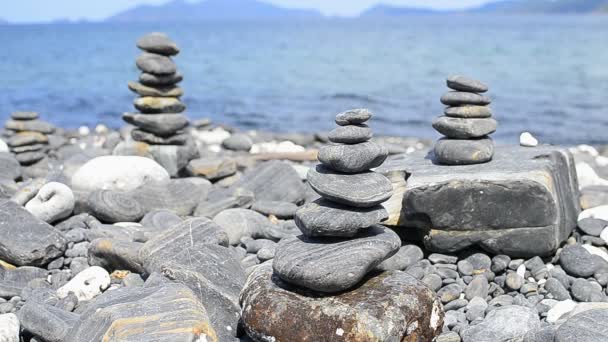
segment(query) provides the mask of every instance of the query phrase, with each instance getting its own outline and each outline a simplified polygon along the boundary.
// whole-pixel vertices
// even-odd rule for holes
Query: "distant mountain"
[[[363,17],[394,16],[411,15],[419,15],[438,14],[443,12],[430,9],[409,7],[399,7],[381,4],[372,7],[365,11],[360,15]]]
[[[322,17],[321,13],[315,10],[281,8],[268,3],[255,0],[205,0],[193,3],[182,0],[174,0],[166,4],[158,6],[146,5],[136,7],[110,17],[105,21],[114,22],[170,22],[177,21],[184,22],[191,21],[226,20],[242,20],[257,19],[280,18],[311,18]]]

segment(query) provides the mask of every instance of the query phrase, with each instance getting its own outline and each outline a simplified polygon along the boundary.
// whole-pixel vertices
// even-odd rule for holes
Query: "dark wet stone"
[[[176,98],[170,97],[155,97],[147,96],[145,97],[139,97],[134,100],[134,107],[141,112],[147,114],[177,113],[181,113],[186,109],[185,104]]]
[[[156,75],[148,73],[142,73],[139,78],[139,80],[143,85],[148,86],[154,87],[161,86],[170,86],[179,83],[183,80],[183,75],[177,71],[176,73],[167,75]]]
[[[363,142],[365,143],[353,144],[327,145],[320,148],[318,155],[318,159],[323,165],[339,172],[352,173],[362,172],[380,166],[388,156],[388,150],[383,145],[372,142]]]
[[[581,220],[577,222],[578,227],[585,233],[592,236],[598,237],[603,230],[608,226],[608,221],[600,219],[592,218],[586,218]]]
[[[459,139],[464,139],[479,138],[495,132],[497,125],[496,120],[489,118],[452,118],[445,116],[441,116],[433,121],[432,126],[440,133],[448,138]]]
[[[473,93],[465,92],[454,91],[444,94],[441,98],[441,102],[446,105],[450,106],[471,105],[489,105],[491,102],[490,98],[485,96]]]
[[[278,201],[265,201],[255,201],[252,206],[251,209],[265,215],[272,215],[278,218],[285,219],[289,219],[294,217],[297,210],[298,210],[298,206],[290,202]]]
[[[7,142],[8,145],[13,148],[23,146],[34,144],[48,144],[49,140],[48,136],[44,134],[37,132],[22,132],[14,135],[9,138]]]
[[[458,91],[478,93],[483,93],[488,91],[488,86],[480,81],[473,79],[460,75],[452,75],[447,78],[447,86],[451,89]]]
[[[12,180],[15,180],[21,177],[22,171],[21,167],[19,163],[12,154],[8,153],[0,152],[0,178],[4,178]]]
[[[35,120],[39,118],[39,114],[36,112],[30,112],[19,111],[11,113],[11,118],[14,120],[20,120],[24,121],[31,120]]]
[[[108,190],[99,190],[91,193],[87,200],[87,207],[90,211],[91,214],[103,222],[109,223],[126,222],[137,222],[143,217],[145,213],[144,209],[140,203],[134,198],[132,194]]]
[[[184,95],[183,89],[174,85],[166,86],[156,86],[154,87],[145,85],[138,82],[128,81],[128,88],[132,91],[140,96],[161,97],[174,97],[178,98]]]
[[[356,235],[360,230],[368,228],[373,225],[379,223],[388,218],[388,214],[382,206],[377,206],[366,208],[357,208],[349,207],[323,199],[319,199],[304,206],[296,212],[295,222],[304,235],[312,237],[321,236],[350,237]]]
[[[558,328],[555,334],[555,342],[569,342],[573,341],[580,342],[600,342],[608,340],[608,310],[604,309],[595,309],[582,312],[570,318]]]
[[[277,248],[273,265],[276,274],[283,280],[312,290],[330,293],[340,292],[351,288],[361,281],[365,275],[383,261],[396,253],[401,245],[401,240],[394,232],[376,224],[351,239],[329,238],[309,238],[302,235],[282,240]]]
[[[460,106],[452,106],[444,108],[444,114],[449,117],[458,118],[490,118],[493,114],[491,108],[487,106],[465,105]]]
[[[337,341],[373,341],[410,340],[431,341],[440,331],[443,324],[443,314],[433,292],[410,275],[400,271],[386,272],[366,280],[356,289],[329,297],[321,294],[303,290],[284,282],[274,274],[269,262],[257,267],[250,276],[241,295],[242,319],[248,335],[256,340],[263,341],[272,336],[275,341],[325,341],[329,339]],[[338,303],[340,310],[335,310]]]
[[[244,151],[246,152],[250,150],[253,144],[252,139],[246,134],[242,134],[238,133],[234,134],[227,138],[222,142],[222,146],[226,149],[236,151]]]
[[[366,125],[362,124],[360,125],[352,125],[340,126],[329,132],[328,136],[328,140],[335,143],[340,143],[351,144],[362,143],[367,141],[371,139],[373,136],[372,130]]]
[[[47,270],[40,268],[28,266],[19,267],[14,269],[4,269],[0,264],[0,298],[5,298],[9,299],[15,296],[19,296],[24,288],[27,286],[30,281],[41,278],[46,279],[48,272]]]
[[[136,62],[137,67],[142,71],[146,73],[157,75],[168,75],[176,73],[177,68],[174,62],[169,57],[157,54],[144,52],[144,53],[137,57]]]
[[[298,204],[302,202],[305,197],[306,189],[295,169],[286,162],[278,161],[267,161],[259,164],[245,172],[243,176],[232,188],[240,187],[253,192],[256,200],[284,201]]]
[[[166,34],[158,32],[152,32],[138,39],[137,43],[137,47],[145,51],[162,55],[169,56],[177,55],[180,51],[177,45],[172,41],[169,38]]]
[[[381,203],[390,198],[393,192],[391,182],[383,175],[373,172],[367,172],[356,174],[347,174],[334,172],[321,165],[317,165],[316,167],[309,170],[307,177],[309,183],[312,188],[323,197],[329,200],[357,207],[371,207]]]
[[[49,123],[42,121],[38,120],[24,121],[10,120],[5,121],[5,129],[19,132],[28,131],[37,132],[47,134],[51,134],[55,131],[55,127]]]
[[[211,181],[215,181],[236,174],[237,170],[236,162],[233,158],[211,157],[206,157],[204,158],[194,159],[189,162],[185,171],[192,176],[201,176]]]
[[[563,248],[560,254],[559,259],[560,264],[565,271],[570,275],[577,277],[589,277],[593,275],[595,271],[599,268],[600,264],[596,256],[594,256],[581,246],[582,245],[568,245]]]
[[[97,239],[92,241],[88,249],[88,264],[92,266],[100,266],[111,272],[115,270],[126,270],[138,273],[144,273],[144,269],[139,258],[139,252],[143,244],[141,243],[109,239]]]
[[[335,120],[336,124],[341,126],[362,124],[372,118],[373,114],[367,109],[353,109],[341,113],[336,115],[336,119]]]
[[[151,115],[143,114],[125,113],[122,118],[127,122],[140,128],[145,131],[149,132],[161,137],[167,137],[172,135],[188,126],[188,119],[182,114],[159,114]]]
[[[494,143],[492,139],[486,138],[471,140],[450,139],[442,138],[435,143],[434,152],[435,161],[440,164],[453,165],[464,165],[484,163],[490,161],[494,154]]]
[[[0,237],[0,259],[15,265],[22,266],[28,265],[35,266],[42,266],[47,264],[54,259],[62,255],[66,248],[67,242],[63,234],[45,222],[36,218],[22,207],[11,201],[0,202]]]
[[[63,342],[69,334],[70,330],[76,323],[80,316],[77,314],[60,309],[50,305],[38,303],[29,300],[21,309],[18,314],[23,330],[48,342]]]

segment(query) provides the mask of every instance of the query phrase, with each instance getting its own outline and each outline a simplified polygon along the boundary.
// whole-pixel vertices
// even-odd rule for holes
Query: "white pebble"
[[[5,152],[3,153],[9,152],[9,149],[7,144],[1,139],[0,140],[0,152]]]
[[[599,256],[600,257],[606,261],[608,262],[608,253],[597,247],[590,245],[585,244],[585,245],[581,246],[586,249],[590,254]]]
[[[88,136],[90,133],[90,129],[86,126],[80,126],[78,130],[79,135],[84,136]]]
[[[554,323],[558,321],[560,317],[570,312],[575,308],[577,304],[573,300],[567,299],[569,300],[560,301],[548,311],[547,316],[547,322]]]
[[[205,130],[201,131],[197,130],[192,130],[191,134],[195,137],[195,139],[207,145],[219,145],[226,139],[232,135],[223,128],[219,127],[212,130]]]
[[[605,227],[600,234],[600,238],[606,242],[607,244],[608,242],[608,227]]]
[[[576,148],[579,152],[583,152],[595,157],[599,156],[599,153],[595,147],[589,145],[583,144],[582,145],[578,145]]]
[[[608,205],[605,205],[596,207],[588,209],[587,209],[580,213],[578,217],[578,221],[581,221],[582,219],[589,218],[594,218],[603,220],[608,221]]]
[[[538,285],[542,285],[546,283],[546,279],[542,279],[538,281]]]
[[[290,141],[284,141],[280,142],[272,141],[270,142],[266,142],[255,144],[254,143],[249,153],[255,154],[264,153],[291,153],[304,152],[305,148]]]
[[[595,158],[595,160],[596,164],[601,167],[605,167],[608,166],[608,157],[603,156],[599,156]]]
[[[523,132],[520,136],[520,144],[521,146],[530,147],[534,147],[538,146],[538,141],[531,133],[527,132]]]
[[[13,313],[9,313],[5,314],[0,314],[0,342],[19,342],[20,340],[19,336],[20,328],[20,323],[18,317]]]
[[[588,164],[583,162],[576,163],[576,169],[579,186],[579,189],[582,189],[586,187],[598,185],[608,185],[608,181],[600,177],[592,167]]]
[[[97,124],[95,128],[95,132],[98,134],[104,134],[108,133],[109,130],[108,127],[103,124]]]
[[[517,268],[516,272],[521,278],[525,279],[526,266],[523,264],[522,264]]]
[[[26,203],[25,208],[36,217],[48,223],[51,223],[69,216],[72,212],[75,206],[75,198],[71,189],[64,184],[56,182],[49,182],[40,188],[36,196]]]
[[[103,292],[102,291],[108,288],[111,282],[109,273],[104,269],[98,266],[92,266],[80,272],[66,284],[57,290],[57,296],[60,298],[65,298],[71,291],[75,294],[79,301],[87,301],[92,299]]]
[[[546,266],[547,270],[550,271],[556,267],[552,264],[550,263],[547,263]]]

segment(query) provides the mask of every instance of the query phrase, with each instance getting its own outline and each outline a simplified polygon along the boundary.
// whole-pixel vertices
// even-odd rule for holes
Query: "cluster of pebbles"
[[[35,112],[13,112],[9,120],[5,124],[6,130],[12,133],[7,143],[18,162],[22,165],[31,165],[45,158],[48,151],[49,139],[48,134],[52,134],[56,129],[49,123],[39,120],[39,114]]]
[[[153,145],[184,145],[188,139],[188,135],[184,130],[190,123],[183,113],[186,108],[180,98],[183,94],[183,89],[176,85],[184,78],[178,71],[176,65],[171,57],[177,55],[180,51],[176,44],[164,34],[155,32],[146,35],[138,40],[137,45],[144,52],[136,59],[136,65],[142,72],[139,78],[139,82],[132,81],[128,83],[128,88],[140,96],[134,102],[134,106],[141,113],[124,113],[123,118],[126,122],[138,127],[131,131],[132,138],[137,141],[143,142]]]
[[[321,164],[309,170],[307,177],[309,184],[322,198],[306,205],[297,211],[295,221],[303,235],[281,241],[277,249],[273,265],[275,273],[285,281],[312,290],[328,293],[333,293],[347,290],[359,283],[368,272],[397,251],[401,244],[400,239],[394,232],[378,224],[389,216],[380,204],[388,199],[392,194],[391,182],[383,175],[369,170],[382,164],[388,153],[382,145],[369,141],[372,136],[371,130],[365,123],[373,116],[368,110],[354,110],[336,115],[336,123],[340,126],[329,133],[329,139],[333,144],[325,146],[319,150],[318,158]]]
[[[444,111],[445,115],[433,120],[433,127],[445,137],[436,142],[434,152],[437,162],[447,165],[461,165],[485,163],[492,159],[494,152],[494,143],[488,135],[496,131],[497,125],[496,120],[492,119],[492,111],[489,105],[492,99],[481,94],[488,91],[488,87],[479,81],[462,76],[450,76],[447,80],[447,86],[453,90],[441,96],[441,102],[447,106]]]

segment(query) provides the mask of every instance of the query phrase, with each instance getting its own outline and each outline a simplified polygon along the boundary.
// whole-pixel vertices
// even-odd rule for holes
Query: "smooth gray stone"
[[[222,147],[229,150],[238,151],[243,151],[248,152],[253,145],[253,140],[246,134],[236,133],[225,139],[222,143]]]
[[[10,137],[7,142],[8,145],[13,148],[18,147],[35,144],[49,144],[49,137],[43,133],[37,132],[21,132]]]
[[[401,241],[396,233],[379,225],[374,225],[355,237],[347,239],[333,238],[309,238],[302,235],[282,240],[278,245],[273,263],[273,268],[276,274],[284,281],[316,291],[331,293],[343,291],[353,287],[362,280],[364,276],[384,260],[395,254],[399,249]]]
[[[211,187],[211,183],[205,179],[197,178],[180,178],[162,182],[156,181],[149,182],[129,192],[137,202],[144,208],[144,212],[148,212],[161,209],[169,210],[178,215],[184,216],[191,215],[196,207],[207,195]]]
[[[324,166],[340,172],[349,173],[356,173],[366,171],[381,165],[388,156],[388,149],[383,145],[372,142],[363,142],[365,143],[354,144],[326,145],[319,149],[318,155],[318,159]]]
[[[63,234],[45,222],[38,219],[22,207],[11,201],[0,202],[0,237],[0,259],[18,266],[44,266],[54,259],[62,255],[66,248],[67,242]]]
[[[65,232],[77,229],[94,229],[101,226],[101,223],[93,216],[87,213],[83,213],[71,217],[55,225],[55,229]]]
[[[255,239],[264,238],[264,239],[279,240],[285,237],[282,229],[278,226],[271,223],[269,219],[255,211],[247,209],[235,208],[224,210],[216,215],[212,220],[216,223],[227,233],[230,245],[238,245],[243,237],[250,237]]]
[[[235,159],[231,158],[215,157],[206,157],[204,158],[194,159],[189,162],[185,170],[188,175],[193,176],[201,176],[211,181],[215,181],[236,174],[237,170],[237,165]]]
[[[0,152],[0,178],[4,178],[12,180],[15,180],[21,177],[22,169],[21,171],[21,166],[15,157],[10,153]]]
[[[353,109],[337,114],[335,120],[336,124],[341,126],[362,124],[366,122],[372,118],[373,114],[367,109]]]
[[[185,168],[190,160],[198,158],[199,152],[193,139],[184,134],[178,139],[185,140],[185,144],[181,145],[163,145],[149,144],[145,142],[136,141],[122,142],[117,145],[113,151],[113,155],[128,156],[141,156],[150,158],[154,160],[164,168],[168,172],[170,176],[176,178],[181,170]],[[160,139],[162,143],[165,140],[142,131],[142,139],[151,137],[156,140]]]
[[[122,288],[106,292],[92,300],[89,304],[82,308],[80,318],[66,336],[64,342],[101,341],[106,337],[110,341],[126,340],[133,341],[152,341],[163,342],[209,340],[217,339],[216,334],[210,326],[209,316],[204,306],[212,304],[207,302],[200,302],[195,292],[183,285],[164,281],[160,281],[154,286],[147,284],[143,287],[136,287]]]
[[[189,137],[186,133],[178,133],[174,135],[167,137],[162,137],[139,129],[135,129],[131,131],[131,135],[134,140],[154,145],[182,145],[186,144]]]
[[[449,165],[465,165],[485,163],[491,160],[494,154],[494,143],[492,139],[488,138],[484,138],[472,140],[466,140],[442,138],[435,143],[434,150],[434,159],[438,164]]]
[[[134,107],[141,112],[147,114],[179,113],[183,112],[186,108],[185,104],[176,98],[170,97],[159,97],[146,96],[134,99]]]
[[[580,342],[600,342],[608,340],[608,310],[604,309],[595,309],[582,312],[569,318],[569,319],[558,328],[555,334],[555,342],[569,342],[573,341]]]
[[[144,216],[145,212],[143,207],[135,198],[131,193],[127,193],[109,190],[98,190],[91,193],[87,200],[87,207],[92,215],[101,221],[106,223],[129,222],[137,222]]]
[[[576,244],[574,245],[568,245],[563,248],[559,256],[559,261],[561,266],[569,275],[577,277],[591,277],[601,265],[597,257],[593,255],[580,245]]]
[[[428,260],[434,264],[454,264],[458,261],[458,257],[449,255],[446,255],[438,253],[433,253],[428,256]]]
[[[28,301],[21,309],[18,314],[23,330],[48,342],[63,342],[68,335],[70,330],[76,324],[80,317],[78,314],[72,313],[53,306],[32,301]]]
[[[11,118],[14,120],[23,120],[21,121],[35,120],[39,118],[39,114],[36,112],[31,112],[17,111],[12,113],[11,114]]]
[[[187,118],[182,114],[160,114],[148,115],[146,114],[124,113],[123,118],[126,122],[136,126],[143,130],[154,134],[161,137],[167,137],[172,135],[188,126],[189,123]]]
[[[31,165],[45,158],[46,156],[47,155],[43,152],[38,151],[35,151],[31,152],[26,152],[20,153],[15,155],[16,160],[22,165],[26,166]]]
[[[460,118],[490,118],[493,113],[491,108],[487,106],[465,105],[460,106],[452,106],[444,108],[444,114],[449,117]]]
[[[183,219],[170,210],[159,209],[157,210],[153,210],[149,212],[144,216],[140,222],[145,228],[149,228],[154,231],[164,231],[184,221]]]
[[[249,239],[251,240],[247,240],[242,243],[245,247],[247,253],[256,253],[260,251],[261,249],[266,248],[276,249],[277,243],[274,241],[266,239]]]
[[[253,192],[256,200],[264,200],[289,202],[297,204],[303,202],[306,193],[306,189],[295,169],[287,163],[282,161],[269,161],[258,164],[254,167],[247,170],[239,181],[232,186],[234,189],[240,187]]]
[[[436,292],[440,290],[442,285],[442,280],[440,276],[436,274],[429,274],[422,277],[421,282],[423,283],[435,292]],[[460,288],[458,288],[458,293],[460,293]]]
[[[298,208],[298,206],[290,202],[278,201],[266,201],[262,200],[260,201],[255,201],[252,205],[251,209],[267,216],[272,215],[278,218],[283,219],[289,219],[294,217]]]
[[[356,235],[360,230],[369,228],[371,226],[379,223],[388,218],[388,212],[381,206],[377,206],[366,208],[357,208],[349,207],[323,199],[319,199],[305,205],[296,212],[295,223],[304,235],[311,237],[327,236],[342,237],[351,237]]]
[[[239,295],[245,283],[245,272],[240,262],[235,259],[231,250],[222,246],[210,244],[203,244],[195,247],[187,246],[180,251],[169,255],[164,253],[166,257],[158,258],[158,253],[153,253],[152,258],[157,259],[154,267],[150,268],[149,264],[145,262],[145,267],[148,272],[160,272],[169,279],[183,284],[192,289],[199,299],[209,310],[209,316],[212,324],[222,341],[228,337],[233,336],[237,333],[237,327],[240,316]]]
[[[180,51],[176,43],[170,40],[166,34],[158,32],[152,32],[138,39],[137,43],[137,47],[145,51],[162,55],[169,56],[177,55]]]
[[[5,269],[0,266],[0,298],[5,298],[9,299],[13,297],[18,296],[21,294],[23,288],[25,288],[30,281],[41,278],[46,279],[48,272],[47,270],[40,268],[28,266],[19,267],[14,269]]]
[[[111,272],[115,270],[126,270],[137,273],[144,273],[144,269],[139,257],[139,252],[143,245],[142,243],[109,239],[97,239],[92,241],[88,249],[88,264],[91,266],[100,266]]]
[[[50,123],[38,120],[24,121],[10,120],[10,119],[5,122],[5,128],[8,130],[20,132],[26,131],[37,132],[45,134],[51,134],[55,131],[55,127],[52,125]]]
[[[506,277],[505,282],[505,284],[509,290],[519,291],[520,289],[524,284],[524,280],[520,275],[515,272],[509,272]]]
[[[589,235],[598,237],[603,230],[608,226],[608,221],[600,219],[592,218],[586,218],[578,221],[577,226],[585,233]]]
[[[183,75],[177,71],[176,73],[167,75],[156,75],[148,73],[142,73],[139,78],[139,80],[143,85],[152,87],[165,86],[170,86],[179,83],[183,80]]]
[[[307,176],[308,182],[313,189],[320,195],[329,200],[356,207],[371,207],[379,204],[385,201],[391,197],[393,193],[393,189],[390,180],[382,174],[371,172],[367,172],[356,174],[347,174],[334,172],[321,165],[317,165],[316,167],[309,170]]]
[[[491,265],[492,261],[490,257],[486,254],[482,253],[475,253],[464,259],[471,263],[475,271],[479,272],[477,273],[482,273],[491,269]]]
[[[161,55],[157,54],[144,52],[136,58],[136,66],[143,72],[155,75],[168,75],[176,73],[177,69],[175,64],[172,59],[166,56]]]
[[[195,216],[212,218],[225,209],[238,208],[249,208],[254,200],[254,195],[252,191],[237,187],[235,188],[227,188],[213,187],[209,193],[206,200],[201,202],[196,208],[194,214]]]
[[[462,286],[461,285],[456,283],[452,283],[445,286],[438,291],[437,292],[437,296],[440,298],[441,302],[445,304],[458,299],[463,290]]]
[[[483,275],[479,275],[474,277],[472,281],[469,283],[464,292],[466,300],[471,300],[476,297],[484,299],[488,296],[489,284],[487,278]]]
[[[446,83],[449,88],[458,91],[478,93],[483,93],[488,91],[488,86],[480,81],[473,79],[460,75],[450,75],[447,79]]]
[[[189,249],[197,249],[204,245],[212,244],[217,245],[228,246],[228,237],[221,227],[211,220],[206,218],[194,218],[186,220],[167,230],[156,235],[146,242],[141,248],[139,252],[139,259],[148,271],[162,271],[159,265],[182,251]]]
[[[502,254],[514,257],[552,256],[562,242],[568,238],[576,225],[580,207],[578,200],[578,187],[572,154],[564,148],[544,146],[532,149],[518,146],[497,146],[495,157],[489,163],[463,166],[445,166],[435,164],[424,151],[392,156],[377,170],[391,178],[396,195],[384,204],[389,212],[389,218],[383,224],[412,230],[424,237],[425,244],[431,251],[451,253],[477,245],[492,254]],[[390,176],[400,172],[409,174],[406,185],[401,178]]]
[[[432,124],[433,128],[446,137],[456,139],[467,139],[484,137],[496,131],[497,125],[496,119],[488,118],[453,118],[445,116],[442,116],[435,119]]]
[[[328,137],[329,141],[336,143],[354,144],[361,143],[365,142],[369,140],[373,137],[373,131],[366,125],[363,124],[359,125],[352,125],[340,126],[329,132]]]
[[[378,270],[383,271],[404,270],[408,267],[423,259],[424,253],[418,246],[414,245],[405,245],[400,248],[398,252],[389,258],[383,261],[375,268]]]
[[[144,281],[142,277],[139,274],[131,273],[124,278],[123,277],[122,284],[126,287],[143,287],[145,282]]]
[[[579,278],[574,281],[570,289],[572,296],[576,301],[581,302],[601,302],[605,301],[605,296],[603,292],[602,286],[597,283],[588,281],[584,279]]]
[[[463,342],[482,342],[513,341],[523,338],[529,331],[538,329],[541,323],[536,311],[528,307],[518,306],[507,306],[498,308],[489,312],[484,320],[480,323],[466,328],[461,334]]]
[[[486,96],[468,92],[451,91],[445,94],[441,98],[441,102],[445,105],[451,106],[470,105],[488,105],[491,103],[491,99]]]
[[[455,300],[450,302],[445,305],[444,306],[444,311],[451,311],[460,309],[466,307],[468,303],[468,300],[464,299],[457,299]],[[424,278],[423,281],[424,283]]]
[[[138,82],[128,81],[128,88],[135,93],[143,97],[147,96],[154,97],[172,97],[179,98],[184,95],[183,89],[179,87],[174,85],[166,86],[148,86]]]

